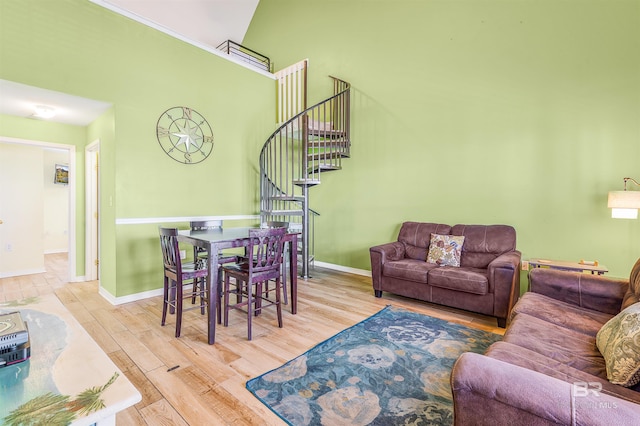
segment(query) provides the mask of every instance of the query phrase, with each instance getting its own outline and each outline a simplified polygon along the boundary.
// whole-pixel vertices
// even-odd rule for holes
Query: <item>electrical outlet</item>
[[[181,260],[182,260],[186,259],[186,250],[180,250],[180,256]]]
[[[7,244],[6,249],[8,251],[12,251],[12,246],[11,244]]]
[[[529,269],[529,261],[522,261],[521,264],[521,269],[524,271],[528,271]]]

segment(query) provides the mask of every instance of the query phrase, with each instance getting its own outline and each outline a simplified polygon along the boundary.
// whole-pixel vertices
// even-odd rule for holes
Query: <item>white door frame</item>
[[[100,257],[99,252],[100,230],[99,222],[100,208],[99,195],[100,191],[99,166],[100,139],[94,141],[85,147],[85,222],[86,226],[85,233],[85,281],[91,281],[98,280],[100,276]]]
[[[79,281],[76,275],[76,183],[76,154],[74,145],[61,144],[43,141],[31,140],[9,137],[0,135],[0,142],[36,146],[46,148],[51,148],[60,149],[68,151],[69,157],[69,219],[68,226],[69,230],[68,235],[68,278],[69,282]]]

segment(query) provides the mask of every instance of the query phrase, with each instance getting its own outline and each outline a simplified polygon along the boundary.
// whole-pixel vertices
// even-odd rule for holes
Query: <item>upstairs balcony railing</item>
[[[269,58],[255,51],[230,40],[228,40],[218,45],[217,49],[226,53],[257,68],[271,73],[271,62]]]

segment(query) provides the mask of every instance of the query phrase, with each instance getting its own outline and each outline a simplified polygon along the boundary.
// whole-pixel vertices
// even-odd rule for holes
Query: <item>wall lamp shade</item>
[[[638,215],[638,209],[640,209],[640,191],[627,191],[626,187],[627,181],[631,181],[637,185],[640,186],[638,182],[631,178],[624,178],[624,191],[610,191],[608,197],[608,207],[612,209],[612,217],[614,218],[637,219]]]

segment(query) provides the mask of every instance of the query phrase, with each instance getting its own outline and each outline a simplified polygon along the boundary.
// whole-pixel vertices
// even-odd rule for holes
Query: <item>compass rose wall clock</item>
[[[165,152],[173,159],[184,164],[196,164],[202,162],[211,154],[213,147],[213,133],[211,127],[205,118],[193,109],[186,107],[174,107],[165,111],[158,120],[156,129],[158,142]]]

